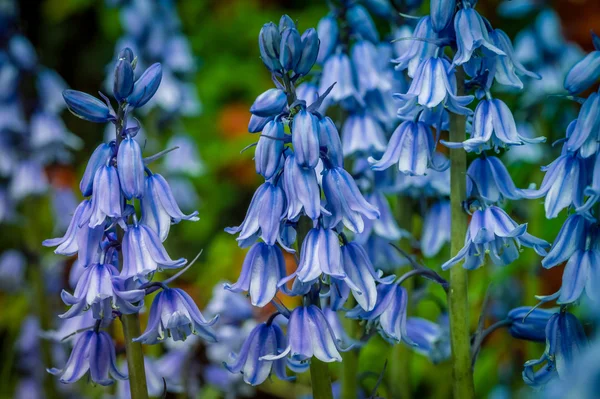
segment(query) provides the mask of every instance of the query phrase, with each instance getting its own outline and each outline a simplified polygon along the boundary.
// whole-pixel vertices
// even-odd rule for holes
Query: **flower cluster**
[[[138,337],[125,337],[148,344],[155,344],[170,337],[174,340],[185,340],[188,335],[196,334],[209,341],[216,340],[211,328],[217,317],[206,321],[189,295],[182,290],[166,286],[174,278],[161,282],[152,282],[155,273],[165,269],[178,268],[187,263],[185,259],[172,260],[163,246],[171,225],[184,220],[198,221],[197,212],[186,215],[182,213],[168,184],[162,176],[151,171],[148,165],[163,153],[144,158],[136,136],[141,127],[135,122],[132,127],[128,122],[131,111],[148,103],[157,91],[161,82],[163,68],[158,63],[150,66],[135,80],[136,59],[131,49],[125,48],[120,53],[114,69],[113,95],[118,105],[114,110],[109,99],[101,93],[102,101],[88,94],[72,90],[64,90],[63,96],[69,110],[79,118],[96,123],[112,123],[116,132],[114,140],[99,145],[91,156],[80,183],[80,191],[85,198],[78,206],[64,236],[44,241],[44,246],[55,246],[57,254],[68,256],[78,254],[73,294],[63,290],[61,298],[71,308],[60,317],[66,319],[83,318],[92,313],[91,324],[79,329],[71,355],[64,368],[49,370],[60,377],[61,382],[72,383],[84,376],[89,370],[92,381],[102,385],[112,384],[114,378],[125,378],[117,368],[114,344],[108,333],[100,330],[116,318],[140,312],[146,295],[157,290],[162,290],[155,298],[150,309],[150,319],[144,333]],[[136,215],[136,201],[141,209],[141,219]]]

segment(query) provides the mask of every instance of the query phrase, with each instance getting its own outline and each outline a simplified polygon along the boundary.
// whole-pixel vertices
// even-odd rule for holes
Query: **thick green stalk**
[[[450,330],[452,353],[454,392],[454,399],[469,399],[474,398],[474,387],[471,363],[468,305],[467,270],[458,265],[450,269],[450,288],[448,294],[448,300],[450,316]],[[456,255],[463,246],[467,227],[467,216],[463,208],[463,202],[466,198],[466,176],[467,162],[465,150],[461,149],[450,149],[451,175],[451,253]],[[450,128],[449,141],[454,142],[464,142],[466,131],[466,116],[450,114]],[[464,74],[461,70],[457,70],[458,94],[462,94],[464,90],[462,85]]]
[[[311,360],[310,367],[311,380],[313,396],[314,399],[333,399],[330,375],[329,373],[328,364],[317,359],[314,356]]]
[[[147,399],[148,395],[144,363],[144,358],[141,343],[132,340],[141,335],[139,318],[138,314],[130,314],[128,315],[122,315],[121,319],[125,341],[130,387],[131,399]]]

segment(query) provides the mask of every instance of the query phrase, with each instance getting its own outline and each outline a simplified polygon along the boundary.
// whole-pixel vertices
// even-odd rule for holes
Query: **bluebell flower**
[[[261,137],[260,137],[255,150],[255,162],[256,172],[261,175],[267,180],[274,176],[279,169],[281,161],[281,158],[284,147],[284,139],[285,135],[283,123],[274,121],[270,121],[264,126]]]
[[[595,47],[595,51],[591,52],[584,58],[572,67],[565,78],[564,86],[571,94],[577,94],[584,91],[593,85],[600,77],[600,39],[592,31],[592,37]]]
[[[128,136],[120,143],[117,155],[117,167],[120,185],[126,199],[141,198],[144,192],[144,165],[141,148],[137,142],[130,136]]]
[[[423,60],[419,65],[409,88],[406,94],[394,94],[394,96],[400,103],[400,107],[397,115],[411,120],[416,108],[434,108],[441,104],[448,108],[451,112],[464,115],[470,115],[472,111],[465,107],[473,101],[473,96],[456,96],[456,80],[455,73],[450,64],[445,58],[429,57]]]
[[[115,117],[112,113],[107,104],[90,95],[89,94],[74,90],[63,90],[63,97],[69,110],[76,116],[82,119],[97,123],[105,123],[114,120]]]
[[[311,105],[317,100],[319,96],[318,89],[317,85],[311,82],[304,82],[296,87],[296,95],[297,99],[305,101],[307,105]]]
[[[522,136],[518,133],[515,121],[511,111],[505,103],[498,99],[492,99],[488,100],[482,100],[477,106],[473,117],[473,121],[470,133],[470,138],[461,143],[451,143],[443,141],[443,144],[451,148],[458,148],[462,147],[469,152],[480,152],[484,150],[492,148],[496,149],[526,143],[539,143],[545,141],[544,137],[532,139]]]
[[[438,254],[444,245],[450,242],[451,236],[451,217],[450,202],[446,200],[441,200],[434,203],[428,210],[424,218],[420,244],[421,251],[425,257],[433,257]]]
[[[322,311],[314,305],[308,306],[300,306],[295,308],[290,315],[287,327],[288,343],[287,347],[281,353],[262,356],[261,360],[275,360],[283,358],[289,354],[292,361],[302,361],[311,359],[313,356],[324,362],[342,361],[339,344],[329,324]]]
[[[265,125],[274,118],[274,115],[267,117],[260,117],[252,114],[248,125],[248,130],[250,133],[254,133],[261,132]]]
[[[449,327],[448,325],[439,324],[419,317],[409,317],[406,322],[406,335],[407,343],[411,346],[413,350],[429,358],[433,364],[438,364],[450,358],[451,354]]]
[[[569,127],[567,137],[566,147],[569,152],[574,152],[578,151],[580,156],[584,158],[588,158],[594,155],[598,152],[598,144],[599,136],[598,132],[600,128],[600,94],[596,92],[590,95],[586,100],[580,110],[577,120],[573,122]]]
[[[574,362],[585,350],[587,346],[587,340],[582,326],[577,318],[570,313],[561,311],[552,315],[546,326],[546,348],[542,357],[537,360],[531,360],[525,363],[524,367],[523,376],[524,381],[529,385],[535,387],[539,387],[545,385],[548,381],[557,376],[562,378],[566,377]],[[542,365],[536,372],[533,368]]]
[[[159,174],[152,174],[146,177],[144,194],[141,202],[142,216],[141,223],[151,228],[159,236],[161,241],[165,241],[168,235],[171,224],[178,224],[181,220],[198,221],[197,210],[187,215],[181,211],[177,203],[169,185],[163,177]]]
[[[328,322],[331,329],[336,340],[347,346],[355,345],[355,341],[351,338],[348,335],[344,329],[339,316],[337,312],[330,307],[323,307],[322,312]]]
[[[557,310],[533,308],[529,306],[523,306],[511,310],[508,314],[506,319],[510,321],[509,332],[512,337],[519,339],[537,342],[544,342],[546,339],[546,327],[550,319],[556,312]]]
[[[121,216],[122,212],[122,200],[118,174],[117,169],[111,165],[104,165],[96,170],[93,182],[93,192],[91,205],[82,217],[84,221],[89,221],[89,227],[92,228],[103,225],[107,217],[112,218],[117,218]]]
[[[514,87],[518,89],[523,89],[523,83],[518,75],[526,76],[537,80],[542,79],[540,75],[534,72],[527,70],[518,59],[514,52],[512,44],[505,32],[499,29],[489,32],[490,37],[495,45],[507,55],[503,56],[498,56],[494,57],[495,66],[494,67],[493,76],[497,82],[503,85]]]
[[[518,225],[503,210],[495,206],[491,206],[484,209],[479,209],[474,212],[471,218],[465,239],[465,246],[452,258],[442,265],[442,269],[446,270],[461,261],[465,261],[463,268],[471,270],[484,266],[486,253],[495,265],[503,266],[511,263],[519,257],[521,245],[534,248],[537,253],[542,256],[546,254],[544,249],[550,247],[550,244],[526,232],[527,224]]]
[[[63,369],[49,368],[48,372],[59,377],[61,382],[66,384],[70,384],[79,380],[89,371],[90,378],[94,383],[105,386],[114,383],[114,379],[126,379],[127,377],[118,370],[116,364],[116,353],[113,341],[109,335],[105,332],[86,331],[81,333]]]
[[[378,49],[372,42],[365,40],[360,40],[354,44],[351,50],[351,59],[354,67],[359,93],[363,96],[372,91],[378,91],[385,92],[391,89],[391,84],[387,79],[380,67]]]
[[[122,101],[128,97],[133,90],[134,84],[134,72],[131,63],[131,61],[125,58],[118,58],[114,71],[114,76],[113,93],[115,97],[118,101]],[[131,49],[126,49],[129,50],[131,53]]]
[[[318,63],[322,64],[333,52],[338,42],[339,28],[335,15],[329,14],[320,20],[317,26],[317,31],[320,41],[320,45],[317,60]]]
[[[600,283],[600,246],[595,243],[598,239],[597,234],[591,233],[586,237],[588,243],[584,249],[579,249],[572,253],[564,269],[562,279],[562,283],[558,300],[558,304],[569,304],[577,301],[583,293],[584,288],[588,297],[594,300],[600,299],[597,292],[597,288]]]
[[[215,334],[211,327],[218,320],[218,316],[208,321],[203,316],[190,296],[183,290],[176,288],[166,288],[157,294],[153,301],[150,312],[148,323],[145,331],[140,337],[134,338],[134,341],[150,345],[156,344],[164,340],[167,336],[171,337],[174,341],[184,340],[191,334],[197,335],[209,342],[215,342],[216,338]]]
[[[391,343],[398,343],[403,339],[407,342],[407,330],[406,326],[407,316],[406,311],[408,300],[408,296],[406,290],[401,286],[397,284],[381,284],[377,286],[377,302],[374,308],[369,311],[364,310],[361,306],[357,306],[346,313],[346,317],[353,319],[366,320],[368,326],[376,325],[378,331],[382,337]]]
[[[377,190],[366,196],[365,199],[376,208],[380,211],[380,218],[373,220],[366,219],[365,224],[365,228],[363,232],[355,237],[355,240],[365,242],[364,238],[373,233],[390,241],[394,241],[410,234],[399,227],[393,213],[389,203],[385,196],[382,192]]]
[[[346,106],[351,106],[357,104],[362,106],[363,102],[354,83],[354,76],[351,62],[348,56],[343,52],[332,55],[325,61],[319,87],[319,93],[323,93],[335,83],[331,91],[324,101],[321,110],[326,109],[331,103],[340,103]]]
[[[456,33],[456,40],[458,49],[454,57],[453,65],[462,65],[470,60],[474,51],[480,48],[484,49],[490,54],[494,54],[506,57],[506,53],[494,45],[489,36],[487,27],[482,17],[473,8],[467,7],[459,10],[454,19],[454,26]]]
[[[287,98],[286,94],[283,90],[272,88],[259,95],[251,107],[250,112],[254,115],[261,117],[267,117],[281,113],[287,105]]]
[[[327,151],[327,155],[330,162],[337,167],[343,167],[343,157],[344,153],[339,133],[334,123],[330,118],[325,116],[319,120],[319,144],[321,148],[325,148]]]
[[[162,78],[162,67],[160,63],[155,63],[145,70],[143,74],[135,81],[133,90],[127,98],[127,103],[131,106],[137,108],[141,107],[147,103],[156,93],[160,85]]]
[[[439,47],[430,41],[438,40],[438,35],[433,29],[430,16],[425,16],[419,20],[414,30],[411,34],[407,27],[402,27],[396,32],[397,39],[408,38],[408,41],[397,41],[395,45],[395,53],[399,56],[391,61],[396,64],[395,68],[398,70],[403,70],[407,69],[409,77],[414,77],[417,69],[423,60],[434,56],[437,52]],[[417,40],[409,40],[412,36]]]
[[[529,197],[523,190],[516,188],[509,173],[503,163],[496,156],[487,156],[484,154],[472,161],[467,170],[467,197],[478,195],[491,203],[496,203],[505,198],[515,200]]]
[[[113,318],[112,310],[115,309],[124,314],[138,313],[142,306],[145,294],[145,290],[131,289],[127,289],[123,283],[115,278],[119,273],[116,267],[110,264],[95,263],[86,267],[78,281],[73,296],[63,289],[61,297],[65,304],[72,306],[67,312],[59,316],[62,318],[71,318],[79,315],[90,307],[95,319],[108,319]]]
[[[302,40],[298,30],[294,27],[289,27],[281,30],[281,38],[279,56],[279,61],[285,71],[290,71],[295,69],[302,55]]]
[[[275,72],[282,69],[281,63],[279,61],[279,52],[281,40],[281,35],[278,27],[272,21],[263,26],[259,34],[259,46],[261,57],[261,59],[265,65],[270,71]]]
[[[379,211],[364,199],[351,175],[341,167],[335,167],[327,169],[323,172],[323,189],[327,202],[327,210],[331,212],[332,216],[328,220],[329,226],[337,226],[341,221],[350,230],[356,233],[362,232],[364,228],[364,222],[363,218],[374,220],[380,216]]]
[[[545,257],[542,261],[543,268],[551,268],[565,262],[578,250],[584,250],[589,243],[587,238],[593,221],[587,214],[572,214],[566,219],[550,249]]]
[[[555,218],[563,209],[573,205],[580,208],[583,204],[583,195],[587,182],[587,177],[588,173],[586,163],[574,153],[570,153],[563,150],[563,154],[547,166],[541,169],[546,172],[539,189],[531,190],[527,189],[523,190],[529,198],[537,198],[545,196],[544,205],[547,219]]]
[[[405,121],[398,126],[392,135],[381,159],[376,161],[373,157],[369,157],[369,161],[372,165],[372,169],[376,171],[382,171],[397,163],[399,171],[402,173],[412,175],[424,175],[432,165],[433,153],[435,148],[435,144],[433,134],[429,126],[421,122]]]
[[[264,307],[272,300],[277,292],[277,287],[280,280],[284,277],[286,272],[284,259],[281,250],[276,246],[271,246],[260,242],[253,245],[246,255],[238,281],[232,285],[225,283],[225,288],[234,292],[241,292],[245,291],[249,293],[252,305],[259,307]]]
[[[294,147],[295,157],[297,164],[304,168],[315,168],[319,160],[319,120],[317,116],[306,110],[300,110],[293,119],[293,123],[291,128],[292,132],[292,143]]]
[[[361,4],[353,4],[346,12],[346,19],[351,29],[358,37],[375,43],[379,41],[379,35],[374,23],[374,22],[366,9]]]
[[[278,378],[282,380],[289,379],[286,374],[286,359],[266,360],[265,356],[271,355],[283,351],[287,346],[287,340],[280,328],[276,323],[261,323],[254,328],[246,339],[240,351],[235,357],[233,364],[225,363],[225,367],[232,373],[242,373],[245,382],[253,386],[261,384],[269,377],[273,368]]]
[[[442,32],[445,28],[449,26],[453,19],[454,15],[456,11],[456,0],[432,0],[430,6],[431,23],[433,28],[436,32]]]
[[[161,241],[156,232],[149,227],[141,223],[132,225],[129,225],[124,235],[122,243],[123,257],[123,264],[120,277],[125,278],[131,278],[145,280],[149,274],[166,269],[177,268],[185,265],[186,259],[182,258],[176,260],[172,260],[166,251]]]
[[[342,129],[342,145],[344,156],[348,157],[358,153],[370,155],[372,154],[383,153],[386,149],[386,144],[385,133],[383,128],[378,121],[366,112],[359,112],[350,115],[346,120]]]
[[[316,61],[319,53],[320,41],[317,32],[313,27],[305,31],[302,35],[302,52],[298,63],[294,69],[295,73],[299,76],[303,76],[309,73]]]
[[[305,169],[299,166],[295,160],[295,154],[290,154],[286,159],[284,167],[283,187],[287,201],[287,210],[286,217],[290,220],[296,220],[304,212],[307,216],[313,220],[317,220],[321,215],[321,195],[316,173],[314,169]]]
[[[245,246],[247,240],[259,236],[269,245],[274,245],[279,236],[280,220],[284,214],[286,201],[283,189],[279,185],[275,185],[270,182],[264,182],[256,191],[251,201],[245,218],[240,226],[227,228],[224,230],[230,234],[241,233],[237,239],[241,246]]]

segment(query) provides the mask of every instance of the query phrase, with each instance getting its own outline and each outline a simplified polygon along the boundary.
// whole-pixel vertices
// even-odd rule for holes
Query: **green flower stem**
[[[142,348],[141,343],[132,340],[141,335],[139,318],[138,314],[130,314],[128,315],[122,315],[121,319],[125,341],[130,387],[131,399],[147,399],[148,395]]]
[[[330,375],[329,373],[328,364],[317,359],[314,356],[310,361],[310,370],[312,389],[314,399],[333,399]]]
[[[448,300],[450,316],[450,336],[451,340],[454,390],[454,399],[474,399],[474,384],[471,363],[468,304],[467,271],[458,264],[450,269],[450,288],[448,294]],[[461,149],[450,149],[451,175],[451,253],[456,255],[463,246],[467,227],[467,216],[463,208],[463,202],[466,198],[466,176],[467,162],[465,150]],[[466,134],[466,117],[450,113],[450,126],[449,141],[454,142],[463,142]],[[464,73],[461,69],[457,69],[457,94],[461,96],[464,91],[463,83],[464,79]]]

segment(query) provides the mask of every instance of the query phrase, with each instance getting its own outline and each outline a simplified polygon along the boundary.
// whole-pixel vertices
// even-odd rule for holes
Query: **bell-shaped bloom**
[[[279,114],[284,110],[287,104],[287,97],[285,92],[280,89],[272,88],[264,92],[257,97],[250,109],[250,112],[254,115],[261,117],[267,117]]]
[[[327,202],[327,209],[331,212],[332,216],[328,219],[329,226],[337,226],[341,221],[350,230],[356,233],[361,233],[364,229],[364,222],[363,218],[370,219],[377,219],[380,215],[378,210],[364,199],[351,175],[341,167],[334,167],[323,172],[323,189]]]
[[[311,82],[304,82],[296,87],[296,95],[297,99],[305,101],[307,105],[310,105],[317,101],[319,96],[318,89],[317,85]]]
[[[438,32],[442,32],[445,28],[451,24],[453,18],[456,11],[456,0],[432,0],[430,6],[431,23],[434,31]]]
[[[303,33],[301,38],[302,42],[302,51],[301,56],[294,70],[298,76],[303,76],[308,74],[316,62],[319,52],[319,39],[317,31],[313,28],[309,28]]]
[[[537,342],[544,342],[546,339],[546,327],[550,319],[557,311],[550,309],[545,309],[533,308],[529,306],[523,306],[511,310],[508,314],[506,319],[510,321],[509,332],[512,337],[519,339]]]
[[[326,109],[328,105],[334,103],[355,104],[362,104],[363,102],[354,83],[354,76],[350,59],[345,53],[338,53],[330,56],[325,62],[319,88],[319,93],[323,93],[335,83],[329,94],[325,99],[323,104],[322,109]]]
[[[337,167],[343,167],[343,156],[344,154],[338,130],[333,121],[328,117],[322,117],[319,122],[319,144],[321,148],[325,148],[327,151],[327,155],[330,162]]]
[[[373,309],[369,311],[364,310],[361,306],[357,306],[346,313],[346,317],[353,319],[366,320],[368,326],[375,325],[380,335],[390,343],[398,343],[403,339],[407,342],[407,330],[406,326],[407,316],[406,310],[408,301],[408,296],[406,290],[401,286],[397,284],[380,284],[377,288],[377,303]]]
[[[99,145],[94,151],[90,157],[82,178],[80,184],[80,189],[83,196],[90,196],[93,191],[93,183],[95,175],[98,169],[109,162],[114,153],[114,142],[109,143],[104,143]]]
[[[208,342],[216,342],[216,336],[211,327],[218,319],[218,315],[208,322],[203,316],[198,309],[192,298],[183,290],[176,288],[166,288],[157,294],[153,301],[150,312],[148,323],[145,331],[141,336],[133,339],[134,341],[149,345],[156,344],[163,341],[167,337],[171,337],[174,341],[184,340],[191,334],[197,335]]]
[[[461,65],[469,61],[475,51],[480,48],[485,49],[488,53],[495,54],[502,56],[507,56],[502,50],[495,46],[489,36],[486,25],[479,13],[472,8],[461,8],[456,14],[454,21],[454,25],[456,33],[456,40],[458,49],[454,57],[453,65]]]
[[[151,228],[159,237],[161,241],[165,241],[168,235],[171,224],[178,224],[181,220],[198,221],[197,210],[187,215],[181,211],[176,201],[170,186],[160,174],[153,174],[146,177],[145,186],[145,192],[141,201],[142,217],[141,223]]]
[[[487,253],[494,265],[503,266],[508,265],[518,258],[521,245],[534,248],[537,253],[542,256],[546,254],[544,249],[550,247],[550,244],[526,232],[527,224],[518,225],[503,210],[495,206],[491,206],[484,209],[480,209],[474,212],[471,218],[465,239],[465,246],[452,258],[442,265],[442,269],[446,270],[464,259],[464,269],[472,270],[483,266]]]
[[[48,372],[59,377],[60,381],[66,384],[70,384],[79,380],[89,371],[90,378],[94,383],[105,386],[113,384],[115,379],[125,380],[127,376],[121,373],[116,366],[116,353],[114,344],[111,337],[105,332],[85,331],[80,333],[64,368],[60,369],[53,368],[48,370]]]
[[[571,68],[566,76],[564,83],[564,86],[570,93],[575,94],[581,93],[591,87],[600,77],[600,50],[596,47],[596,51],[591,52],[587,56],[577,63]]]
[[[517,188],[513,182],[511,177],[503,163],[496,156],[487,156],[484,154],[473,161],[469,166],[467,173],[467,197],[474,196],[479,196],[492,203],[500,202],[504,198],[514,200],[528,197],[523,190]]]
[[[255,162],[256,172],[261,175],[267,180],[274,176],[279,169],[281,161],[281,157],[284,147],[284,140],[285,136],[283,124],[281,122],[271,121],[264,126],[261,137],[260,137],[255,150]]]
[[[312,220],[316,220],[320,217],[321,213],[320,188],[319,187],[316,173],[314,169],[305,169],[300,167],[295,160],[295,155],[291,154],[286,159],[284,168],[283,185],[285,196],[287,199],[287,210],[286,217],[290,220],[296,220],[301,215],[302,211]]]
[[[314,169],[319,161],[319,120],[317,116],[306,110],[302,110],[293,118],[292,133],[292,143],[294,147],[295,159],[300,167]]]
[[[310,230],[303,241],[298,268],[296,272],[281,282],[285,282],[295,275],[300,281],[305,283],[313,281],[318,278],[323,274],[340,279],[347,277],[342,266],[342,260],[340,244],[338,236],[334,230],[318,227]]]
[[[143,74],[135,81],[133,90],[127,98],[127,103],[131,106],[137,108],[141,107],[147,103],[156,93],[160,85],[162,78],[162,67],[160,63],[155,63],[145,70]]]
[[[406,231],[400,228],[390,207],[390,205],[384,194],[380,191],[374,191],[366,196],[367,201],[379,210],[380,216],[378,219],[365,221],[365,229],[359,236],[355,237],[355,241],[364,242],[366,237],[372,233],[391,241],[399,240],[401,238],[410,235]]]
[[[272,22],[270,22],[262,26],[259,36],[259,46],[261,58],[263,62],[271,72],[275,72],[281,70],[282,67],[279,61],[279,55],[281,39],[281,35],[278,26]]]
[[[363,96],[367,93],[373,91],[387,92],[393,87],[380,67],[380,63],[378,51],[376,47],[372,42],[365,40],[360,40],[354,44],[351,50],[351,58],[354,68],[359,91]]]
[[[108,106],[100,100],[86,93],[69,89],[63,91],[63,96],[68,108],[75,116],[88,121],[98,123],[105,123],[114,119],[114,116]]]
[[[282,353],[263,356],[261,360],[275,360],[283,358],[289,354],[293,361],[302,361],[311,359],[313,356],[324,362],[343,361],[339,352],[341,349],[332,329],[322,311],[314,305],[307,306],[300,306],[295,308],[290,315],[287,327],[288,337],[288,345]]]
[[[142,198],[144,191],[144,165],[141,148],[137,142],[132,137],[128,136],[120,143],[117,158],[117,167],[121,189],[128,200],[135,198]]]
[[[254,386],[261,384],[268,378],[273,370],[278,378],[282,380],[287,380],[286,369],[286,359],[266,360],[263,357],[281,352],[288,346],[286,337],[276,323],[261,323],[254,328],[246,339],[240,351],[235,357],[232,364],[225,362],[225,367],[232,373],[241,373],[245,382]]]
[[[567,134],[567,140],[566,147],[569,152],[579,151],[579,155],[585,159],[597,154],[598,150],[599,135],[600,129],[600,94],[596,92],[590,95],[584,103],[579,112],[578,118],[569,127]]]
[[[134,72],[130,61],[126,59],[119,58],[115,66],[114,73],[113,93],[115,97],[118,101],[122,101],[130,95],[133,90],[134,82]]]
[[[278,185],[274,185],[270,182],[265,182],[256,191],[251,201],[245,218],[240,226],[227,228],[224,230],[230,234],[241,233],[237,239],[241,246],[245,246],[247,240],[259,235],[267,245],[274,245],[277,240],[279,235],[280,221],[284,214],[286,201],[283,189]]]
[[[456,78],[455,73],[450,64],[445,58],[429,57],[421,62],[416,70],[415,75],[406,94],[394,94],[394,98],[398,99],[400,103],[400,107],[398,110],[398,116],[407,119],[411,119],[416,110],[424,108],[432,109],[441,104],[448,108],[451,112],[464,115],[470,115],[472,111],[465,107],[472,102],[474,96],[456,96]]]
[[[598,287],[600,283],[600,248],[597,243],[589,248],[576,250],[570,257],[563,271],[562,282],[560,293],[557,303],[562,304],[570,304],[579,300],[585,288],[587,296],[597,302],[600,298],[598,291]],[[587,241],[598,240],[597,235],[590,234]]]
[[[383,278],[376,272],[367,254],[361,245],[355,242],[350,242],[342,246],[341,250],[342,256],[343,271],[346,275],[344,282],[348,285],[356,301],[360,307],[366,311],[373,310],[377,302],[377,292],[376,283],[385,284],[389,284],[395,279],[394,275]]]
[[[576,251],[585,250],[588,243],[589,230],[593,221],[588,215],[582,214],[572,214],[566,220],[546,256],[542,261],[543,268],[551,268],[567,261]]]
[[[61,298],[66,305],[73,306],[66,312],[58,317],[69,318],[77,316],[90,307],[95,319],[112,318],[112,310],[115,309],[124,314],[137,313],[142,306],[145,294],[144,290],[134,289],[130,290],[126,288],[123,282],[115,278],[119,273],[115,266],[109,264],[95,263],[85,268],[78,282],[73,295],[64,290],[61,292]]]
[[[347,10],[345,16],[350,28],[355,35],[361,38],[369,41],[375,43],[379,42],[379,35],[374,22],[366,8],[359,4],[354,4],[349,8]]]
[[[161,241],[156,232],[149,227],[141,223],[134,225],[130,225],[124,235],[122,244],[123,252],[123,266],[120,275],[123,278],[145,279],[149,274],[166,269],[178,268],[185,264],[186,259],[182,258],[176,260],[172,260],[166,251]]]
[[[489,100],[482,100],[476,107],[470,134],[470,138],[461,143],[456,143],[442,142],[447,146],[451,148],[458,148],[462,147],[469,152],[480,152],[484,150],[492,148],[496,149],[526,143],[539,143],[545,141],[544,137],[533,139],[526,138],[518,133],[515,121],[511,111],[505,103],[498,99],[493,99]]]
[[[450,359],[451,354],[450,338],[448,325],[438,324],[426,319],[415,317],[409,317],[406,322],[406,336],[408,343],[413,350],[429,358],[434,365]]]
[[[248,292],[253,306],[264,307],[272,300],[277,292],[277,287],[278,283],[285,275],[285,261],[281,249],[276,246],[271,246],[259,241],[251,247],[247,254],[243,263],[241,273],[237,282],[233,285],[225,284],[225,288],[234,292]]]
[[[529,198],[537,198],[545,196],[544,205],[547,219],[555,218],[564,209],[572,205],[578,208],[583,205],[583,196],[587,182],[588,173],[585,161],[577,156],[576,154],[563,151],[563,154],[542,170],[546,172],[539,189],[533,190],[527,189],[523,190]]]
[[[514,50],[511,41],[504,31],[496,29],[489,33],[489,35],[495,45],[507,55],[494,57],[494,62],[495,64],[493,76],[498,83],[519,89],[523,89],[523,83],[518,75],[527,76],[533,79],[541,79],[540,75],[530,71],[525,68],[514,53]]]
[[[372,165],[372,169],[376,171],[382,171],[397,163],[399,172],[410,175],[422,175],[426,173],[432,162],[435,145],[433,134],[428,126],[421,122],[405,121],[398,126],[392,135],[385,151],[381,159],[376,161],[373,157],[369,157],[369,161]]]
[[[423,223],[422,234],[420,242],[421,251],[425,257],[433,257],[438,254],[444,245],[450,242],[451,236],[451,213],[449,200],[442,200],[433,204],[425,216]]]
[[[435,55],[439,47],[430,42],[437,40],[438,36],[433,28],[430,16],[425,16],[419,20],[412,34],[403,30],[399,31],[400,35],[395,39],[400,39],[407,38],[406,42],[400,41],[396,42],[396,53],[399,57],[391,61],[396,64],[396,70],[403,70],[408,69],[408,74],[411,78],[414,77],[422,61]],[[411,40],[414,36],[415,40]],[[400,48],[397,46],[403,46]]]
[[[295,27],[289,27],[281,31],[281,38],[279,56],[279,61],[285,71],[289,71],[294,70],[301,58],[303,49],[301,36]]]
[[[320,65],[332,54],[338,42],[339,30],[336,17],[331,14],[329,14],[320,20],[317,26],[317,31],[320,41],[320,45],[317,60]]]
[[[367,113],[363,112],[351,114],[346,120],[342,129],[342,136],[343,154],[347,157],[357,153],[369,155],[379,153],[383,153],[386,149],[386,142],[384,129],[377,120]]]
[[[119,218],[122,213],[122,207],[123,203],[117,169],[111,165],[104,165],[97,169],[94,177],[93,186],[92,202],[90,207],[83,216],[83,220],[89,221],[89,227],[94,228],[98,226],[103,225],[107,217],[112,218]]]
[[[587,347],[587,340],[582,326],[577,318],[570,313],[561,311],[552,315],[546,326],[546,348],[542,357],[537,360],[531,360],[525,363],[524,367],[523,376],[524,381],[529,385],[535,387],[543,386],[554,377],[565,378],[568,374],[575,360],[583,354]],[[542,365],[537,371],[533,368]]]

